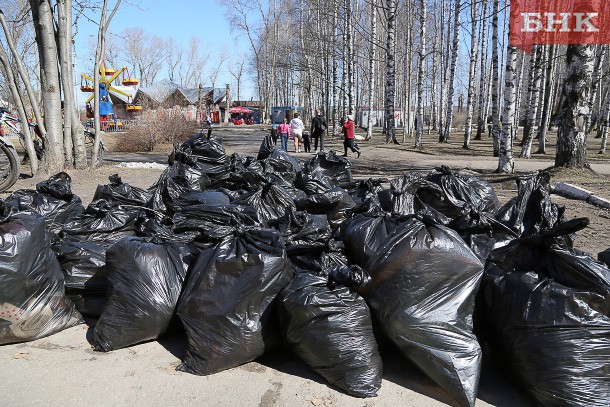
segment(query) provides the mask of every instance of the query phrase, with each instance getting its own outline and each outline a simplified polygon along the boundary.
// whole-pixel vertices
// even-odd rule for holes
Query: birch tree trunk
[[[546,80],[544,96],[544,100],[543,113],[541,121],[541,126],[539,134],[539,145],[536,154],[546,154],[546,138],[550,122],[551,112],[551,96],[553,85],[553,73],[556,45],[553,44],[549,46],[549,50],[546,71]]]
[[[594,104],[597,98],[600,81],[602,74],[602,68],[606,54],[607,46],[605,45],[601,45],[600,50],[597,56],[593,72],[592,78],[591,91],[591,95],[589,104],[589,108],[591,113],[588,118],[587,125],[587,133],[592,132],[592,121]]]
[[[465,126],[464,141],[463,149],[469,149],[470,142],[472,131],[472,127],[475,92],[476,70],[478,55],[476,32],[477,32],[477,24],[478,16],[477,1],[473,0],[471,7],[471,41],[469,75],[467,102],[466,110],[467,114]]]
[[[492,25],[492,94],[491,98],[492,110],[492,132],[494,157],[498,157],[499,153],[498,135],[499,127],[498,107],[499,105],[499,80],[498,57],[498,16],[499,0],[493,0]]]
[[[38,101],[38,99],[32,87],[31,82],[27,73],[21,57],[18,52],[14,42],[12,34],[8,26],[4,13],[0,9],[0,23],[5,34],[5,39],[13,57],[13,60],[16,66],[18,72],[26,89],[30,104],[37,122],[37,126],[43,139],[46,138],[46,129],[44,125],[43,116]]]
[[[449,142],[450,138],[451,127],[453,122],[453,101],[455,89],[455,75],[458,56],[459,46],[460,17],[461,11],[461,0],[455,0],[454,21],[454,26],[452,51],[451,58],[449,76],[449,83],[447,97],[446,115],[445,128],[440,137],[438,142]]]
[[[412,111],[412,88],[413,82],[412,78],[413,64],[413,48],[414,42],[413,38],[414,28],[414,18],[412,10],[413,8],[413,4],[412,0],[408,0],[407,3],[407,13],[408,23],[406,44],[407,70],[406,76],[407,86],[405,86],[406,121],[404,126],[403,139],[403,143],[406,142],[406,137],[412,138],[412,120],[413,116]]]
[[[72,21],[68,21],[68,8],[71,10],[72,5],[70,0],[58,0],[57,5],[58,22],[57,27],[57,37],[59,61],[61,69],[61,80],[63,91],[64,106],[63,113],[63,144],[66,168],[73,168],[74,164],[74,159],[72,135],[72,114],[76,113],[74,109],[73,94],[71,60],[71,43],[72,37],[71,33]]]
[[[49,2],[42,0],[30,0],[30,6],[36,34],[36,42],[39,50],[41,74],[41,89],[44,111],[45,128],[46,128],[44,167],[47,172],[55,173],[64,169],[64,159],[62,137],[62,127],[61,110],[61,94],[57,52],[53,21],[53,15]]]
[[[523,144],[520,156],[522,158],[531,158],[531,149],[533,137],[533,130],[535,126],[535,120],[540,102],[539,98],[540,94],[540,88],[542,68],[542,57],[543,51],[542,46],[536,45],[532,53],[532,58],[534,58],[534,65],[530,104],[527,111],[526,123],[524,128],[523,137]]]
[[[355,66],[356,62],[354,56],[354,33],[352,9],[352,0],[346,0],[346,26],[347,48],[347,102],[347,112],[351,115],[355,115]]]
[[[561,122],[558,133],[557,148],[555,163],[555,167],[582,168],[589,168],[586,155],[586,129],[587,117],[590,113],[589,106],[593,68],[592,45],[569,45],[567,49],[567,74],[563,86],[564,97],[561,112]]]
[[[601,154],[605,154],[606,152],[607,141],[610,124],[610,96],[606,98],[606,107],[603,119],[602,125],[602,129],[601,138],[602,140],[600,149],[598,153]]]
[[[386,138],[386,144],[391,142],[398,144],[395,134],[395,119],[394,121],[396,83],[395,56],[394,51],[396,39],[395,34],[396,4],[396,0],[387,0],[386,3],[387,8],[386,12],[387,16],[387,30],[386,53],[386,71],[385,94],[385,116]]]
[[[367,131],[366,140],[370,140],[372,138],[373,126],[373,122],[372,117],[374,109],[374,100],[375,78],[376,74],[375,70],[377,27],[377,0],[371,0],[371,36],[370,40],[369,73],[370,77],[368,97],[369,111],[367,119]]]
[[[419,54],[418,63],[417,86],[417,97],[416,120],[416,127],[415,148],[423,148],[423,132],[424,110],[424,67],[426,55],[426,30],[427,8],[427,0],[420,0],[420,13]]]
[[[332,24],[333,28],[332,43],[332,91],[333,95],[332,100],[332,116],[330,116],[332,119],[332,136],[336,135],[338,131],[337,127],[338,117],[338,66],[337,53],[336,51],[337,47],[337,43],[336,39],[338,34],[338,14],[337,7],[333,7],[333,20]],[[321,151],[323,151],[323,147],[321,147]]]
[[[39,165],[28,123],[28,119],[22,98],[19,92],[16,79],[13,73],[7,53],[1,45],[0,47],[0,62],[2,65],[5,82],[8,87],[17,108],[18,116],[22,124],[21,131],[24,136],[26,149],[30,163],[32,177],[37,173]]]
[[[514,164],[512,150],[512,126],[514,122],[514,117],[516,110],[516,98],[517,92],[516,85],[517,49],[513,46],[508,46],[507,51],[504,92],[504,105],[502,117],[502,127],[499,150],[499,163],[496,172],[510,173],[514,173]]]
[[[482,0],[482,6],[481,21],[482,29],[480,47],[481,51],[480,72],[480,79],[478,97],[477,134],[476,132],[475,140],[481,140],[482,134],[485,130],[486,121],[485,112],[485,97],[486,69],[487,57],[485,44],[487,24],[486,16],[487,10],[487,0]]]

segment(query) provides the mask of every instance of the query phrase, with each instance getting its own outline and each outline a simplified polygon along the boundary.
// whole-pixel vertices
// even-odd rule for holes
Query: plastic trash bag
[[[298,273],[280,294],[277,303],[282,329],[286,339],[286,345],[312,368],[331,384],[356,397],[375,397],[382,381],[382,363],[373,331],[370,311],[363,298],[358,294],[356,288],[368,282],[368,274],[356,266],[351,268],[337,267],[331,270],[330,277],[306,272]]]
[[[236,229],[233,234],[226,236],[216,247],[203,251],[192,269],[177,308],[177,313],[187,333],[188,347],[182,363],[176,370],[202,375],[208,375],[252,361],[263,354],[274,343],[276,333],[272,312],[273,302],[278,293],[287,285],[293,275],[290,263],[286,256],[283,239],[278,232],[270,229]]]
[[[288,185],[294,185],[295,180],[297,175],[295,168],[291,162],[284,160],[272,158],[268,158],[261,162],[262,164],[264,172],[266,175],[272,174],[284,180]]]
[[[366,180],[341,184],[340,186],[348,192],[358,207],[363,207],[365,211],[378,211],[381,207],[378,194],[384,190],[382,184],[390,182],[386,178],[378,179],[369,178]]]
[[[423,202],[421,196],[425,190],[428,196],[435,195],[439,200],[443,200],[443,191],[439,186],[423,178],[418,173],[406,173],[390,181],[390,188],[379,192],[378,196],[383,210],[399,215],[412,215],[418,213],[423,213],[435,217],[438,223],[446,224],[451,220]]]
[[[496,216],[498,220],[512,229],[520,236],[526,236],[538,233],[543,230],[552,228],[564,220],[563,216],[565,208],[552,202],[550,197],[551,189],[550,180],[551,176],[548,172],[539,171],[539,172],[520,177],[516,180],[518,191],[517,196],[513,198],[499,210]]]
[[[94,337],[94,349],[100,351],[111,351],[146,341],[156,339],[168,329],[174,313],[190,263],[196,258],[196,249],[184,244],[169,242],[157,242],[153,239],[133,237],[121,240],[109,248],[106,257],[106,265],[110,289],[108,303],[95,326]]]
[[[474,176],[468,176],[452,170],[447,166],[443,165],[428,174],[425,178],[439,186],[443,192],[443,199],[439,199],[438,195],[434,194],[430,194],[425,190],[421,190],[421,197],[422,201],[445,215],[452,218],[460,216],[462,207],[466,204],[468,204],[482,212],[486,212],[494,214],[500,208],[500,204],[493,188],[491,184],[487,181]]]
[[[305,192],[307,195],[311,195],[322,194],[336,187],[334,181],[329,177],[322,174],[310,174],[298,173],[296,177],[294,182],[294,186]]]
[[[395,230],[403,223],[410,219],[408,216],[385,214],[361,213],[346,221],[342,226],[341,231],[342,239],[345,244],[347,256],[351,262],[365,268],[370,258]]]
[[[493,331],[499,354],[504,356],[504,362],[519,379],[524,388],[542,406],[607,406],[610,398],[610,271],[606,266],[580,251],[566,247],[561,236],[576,231],[587,224],[586,219],[575,219],[542,233],[513,241],[507,246],[493,251],[486,265],[483,288],[488,322]]]
[[[207,242],[216,242],[228,235],[233,234],[236,228],[247,227],[260,226],[260,222],[257,213],[253,207],[247,206],[230,204],[214,206],[208,205],[193,205],[179,209],[172,219],[174,226],[174,233],[181,234],[192,234],[198,241]]]
[[[332,229],[336,229],[351,215],[350,212],[356,205],[349,194],[340,187],[335,187],[325,192],[309,196],[295,201],[296,206],[298,210],[305,210],[313,214],[326,214],[330,225]]]
[[[265,136],[262,142],[257,156],[257,160],[264,160],[268,158],[274,151],[276,147],[271,136]]]
[[[372,256],[366,267],[372,278],[371,282],[360,291],[368,303],[384,333],[397,347],[403,355],[409,359],[462,405],[474,405],[477,393],[481,364],[481,349],[473,331],[473,313],[476,295],[483,272],[483,265],[455,231],[434,223],[413,218],[400,226]]]
[[[40,216],[44,218],[47,230],[53,233],[58,233],[66,222],[82,214],[84,209],[80,198],[72,193],[71,186],[71,178],[67,173],[61,172],[36,185],[36,190],[18,190],[5,199],[5,206],[13,213],[23,212]]]
[[[598,260],[610,267],[610,248],[598,253]]]
[[[0,225],[0,345],[10,343],[34,340],[51,335],[82,322],[81,316],[64,293],[64,278],[58,262],[50,247],[49,237],[45,232],[45,225],[42,219],[26,214],[18,214],[5,219]]]
[[[479,211],[469,204],[465,204],[459,217],[454,218],[448,226],[452,229],[457,231],[471,249],[477,256],[484,263],[492,250],[505,246],[511,241],[518,237],[516,233],[506,226],[498,221],[493,214]]]
[[[124,183],[118,174],[114,174],[109,177],[110,184],[106,185],[98,185],[94,195],[93,200],[103,199],[107,201],[115,201],[121,204],[139,206],[146,206],[151,199],[153,194],[150,190],[146,190]]]
[[[83,214],[79,217],[72,220],[64,225],[61,232],[61,236],[72,241],[95,241],[99,242],[104,241],[110,242],[119,240],[124,237],[135,235],[136,231],[135,225],[140,209],[136,208],[127,207],[112,201],[98,200],[90,203]]]
[[[66,294],[75,305],[78,311],[83,315],[100,316],[107,301],[106,291],[108,286],[106,267],[106,249],[113,243],[107,242],[72,242],[63,240],[53,244],[52,248],[57,257],[64,276]]]
[[[318,152],[315,156],[305,163],[303,170],[304,172],[312,175],[319,174],[329,177],[334,181],[336,185],[347,182],[352,182],[351,163],[346,157],[337,156],[336,151],[332,150],[328,152]]]
[[[270,182],[259,184],[259,189],[243,196],[233,202],[234,204],[241,205],[250,206],[254,208],[263,222],[274,222],[284,217],[287,211],[295,208],[295,204],[291,195],[283,188]]]

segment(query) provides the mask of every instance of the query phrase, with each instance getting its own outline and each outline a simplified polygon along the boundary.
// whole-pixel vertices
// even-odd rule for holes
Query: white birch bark
[[[472,124],[473,120],[475,91],[476,71],[476,67],[478,58],[478,52],[477,45],[478,43],[476,35],[477,31],[478,10],[477,1],[474,0],[471,5],[471,41],[469,73],[468,89],[466,111],[466,118],[463,149],[468,149],[469,147],[472,133]]]
[[[542,46],[536,45],[531,57],[534,59],[534,65],[530,104],[527,111],[527,115],[523,135],[523,144],[520,156],[522,158],[531,158],[531,149],[536,116],[539,108],[540,100],[540,85],[542,77],[542,58],[543,50]]]
[[[482,0],[482,4],[481,21],[482,29],[480,43],[481,56],[480,65],[480,77],[478,97],[477,131],[475,138],[475,140],[481,140],[482,134],[485,130],[486,123],[485,110],[485,92],[487,55],[486,50],[485,42],[487,35],[487,19],[486,15],[487,11],[487,0]]]
[[[368,99],[369,111],[367,119],[367,132],[366,139],[368,140],[372,139],[373,125],[372,115],[374,110],[374,100],[375,78],[376,74],[375,69],[376,65],[375,63],[376,55],[377,23],[377,0],[371,0],[371,15],[370,13],[371,23],[370,52],[369,57],[369,88]]]
[[[387,30],[386,53],[386,70],[385,93],[385,117],[386,139],[386,143],[394,142],[398,144],[395,134],[395,122],[394,118],[395,104],[396,81],[395,58],[394,50],[396,41],[395,32],[396,6],[396,0],[386,0]]]
[[[505,80],[504,91],[504,105],[502,117],[502,126],[499,149],[499,164],[496,172],[510,173],[514,173],[514,163],[512,151],[512,126],[514,122],[514,117],[516,110],[516,93],[517,95],[516,81],[517,49],[513,46],[508,46],[506,61],[506,70],[504,76]]]
[[[419,0],[420,10],[420,23],[418,63],[417,86],[417,96],[416,119],[416,127],[415,148],[423,148],[423,132],[424,110],[424,68],[426,53],[426,36],[427,0]]]
[[[556,45],[553,44],[549,46],[546,70],[546,81],[544,95],[543,100],[544,98],[543,112],[540,126],[538,151],[535,154],[546,154],[546,139],[550,122],[551,114],[551,94],[553,86],[553,73],[555,62]]]
[[[492,132],[494,157],[499,156],[499,137],[498,133],[499,129],[499,118],[498,114],[499,100],[499,78],[498,55],[498,16],[499,0],[493,0],[492,23],[492,93],[491,98]]]
[[[586,153],[586,130],[587,116],[591,114],[589,107],[589,102],[594,61],[593,60],[593,51],[591,45],[569,45],[567,49],[567,74],[563,86],[563,102],[561,112],[561,122],[558,133],[555,167],[582,168],[589,168]]]
[[[450,142],[450,137],[451,128],[453,121],[453,101],[455,90],[455,75],[458,56],[459,46],[460,17],[461,11],[461,0],[455,0],[454,21],[454,25],[453,40],[450,65],[448,86],[447,99],[445,128],[438,142]]]

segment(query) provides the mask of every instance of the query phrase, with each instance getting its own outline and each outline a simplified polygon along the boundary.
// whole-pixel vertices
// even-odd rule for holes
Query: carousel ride
[[[126,66],[116,71],[112,68],[106,67],[104,63],[100,68],[99,95],[100,100],[99,103],[100,125],[104,131],[109,125],[117,128],[122,127],[114,111],[112,102],[110,96],[111,94],[119,99],[126,101],[125,108],[126,112],[131,113],[142,112],[142,106],[133,102],[133,98],[132,94],[125,91],[126,89],[119,89],[118,86],[127,87],[134,87],[138,85],[139,81],[130,75]],[[86,101],[87,118],[93,118],[94,114],[92,104],[94,97],[94,78],[86,74],[81,74],[81,92],[92,94]],[[131,89],[135,92],[135,88]]]

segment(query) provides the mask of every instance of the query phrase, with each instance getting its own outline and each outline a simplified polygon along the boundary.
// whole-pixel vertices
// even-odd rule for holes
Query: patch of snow
[[[167,164],[163,164],[152,162],[122,162],[118,164],[114,167],[125,168],[131,168],[152,169],[158,169],[163,170],[167,168]]]

